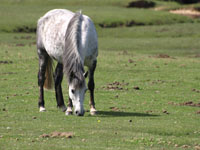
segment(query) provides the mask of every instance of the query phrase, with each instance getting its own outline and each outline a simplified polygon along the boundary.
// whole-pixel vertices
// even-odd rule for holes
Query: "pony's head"
[[[83,106],[85,94],[87,90],[85,79],[87,76],[88,72],[87,72],[83,74],[79,76],[79,77],[74,74],[71,74],[69,85],[69,96],[72,101],[72,102],[74,109],[74,114],[78,116],[83,116],[85,112],[84,110],[84,106]]]

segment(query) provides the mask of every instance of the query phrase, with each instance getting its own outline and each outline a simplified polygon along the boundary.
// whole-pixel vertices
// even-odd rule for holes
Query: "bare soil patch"
[[[43,133],[45,134],[40,135],[41,138],[61,138],[59,137],[71,138],[75,135],[74,134],[73,132],[59,132],[55,131],[49,134]]]
[[[150,83],[155,84],[162,84],[167,82],[163,80],[162,80],[154,80]]]
[[[197,58],[200,58],[200,54],[197,54],[193,57]]]
[[[128,51],[124,50],[120,52],[119,51],[118,55],[122,55],[129,56],[131,55]]]
[[[12,61],[0,61],[0,64],[12,64],[14,62]]]
[[[200,114],[200,110],[196,112],[196,114]]]
[[[166,54],[159,54],[154,57],[156,58],[170,58],[170,56]]]
[[[115,112],[117,112],[121,110],[117,107],[110,107],[111,110]]]
[[[186,102],[182,103],[181,103],[178,105],[183,106],[189,106],[196,107],[200,107],[200,103],[195,103],[191,101]]]
[[[200,11],[193,9],[179,9],[175,10],[171,10],[169,11],[170,13],[182,15],[187,16],[194,18],[200,18]]]
[[[161,111],[165,114],[169,114],[170,113],[166,110]]]
[[[200,93],[200,90],[196,89],[192,89],[193,92]]]
[[[128,90],[128,89],[124,87],[130,84],[128,83],[123,82],[125,81],[120,82],[116,81],[112,83],[109,83],[105,86],[101,87],[104,89],[112,91],[115,90]]]
[[[0,75],[10,75],[17,74],[17,72],[2,72],[4,73],[0,73]]]
[[[22,47],[26,45],[25,44],[19,43],[15,45],[18,47]]]
[[[153,58],[151,57],[156,58],[162,58],[166,59],[164,58],[176,59],[175,57],[170,56],[167,54],[157,54],[159,55],[149,56],[149,58]]]
[[[196,107],[200,107],[200,101],[199,103],[195,103],[192,101],[189,101],[181,103],[178,104],[173,102],[169,102],[168,104],[182,106],[189,106]]]
[[[140,90],[142,89],[138,86],[134,86],[133,89],[136,90]]]

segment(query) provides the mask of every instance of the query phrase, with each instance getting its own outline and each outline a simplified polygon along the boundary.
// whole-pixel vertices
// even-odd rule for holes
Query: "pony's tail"
[[[46,65],[45,79],[44,88],[49,90],[50,89],[54,88],[53,87],[53,61],[48,55],[47,67]]]

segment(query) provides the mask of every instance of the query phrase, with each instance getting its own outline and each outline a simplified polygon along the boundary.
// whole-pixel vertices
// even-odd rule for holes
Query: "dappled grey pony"
[[[94,72],[96,67],[98,51],[98,46],[97,35],[94,24],[89,17],[81,14],[81,12],[74,13],[68,10],[60,9],[56,9],[48,12],[42,17],[38,20],[37,29],[37,47],[39,59],[38,86],[39,84],[39,100],[38,104],[39,106],[40,112],[45,111],[44,100],[44,89],[42,88],[51,89],[52,87],[54,77],[54,82],[57,104],[58,107],[65,111],[66,111],[66,115],[72,114],[72,108],[74,105],[74,114],[79,116],[83,116],[85,111],[83,105],[86,90],[87,90],[85,78],[86,78],[89,71],[89,75],[88,88],[90,92],[90,112],[93,116],[96,112],[94,98]],[[63,77],[63,73],[66,75],[68,83],[69,89],[69,100],[67,108],[64,103],[61,84]],[[53,68],[52,64],[54,59],[58,62],[54,74],[52,73]],[[84,72],[84,65],[88,67],[88,72]]]

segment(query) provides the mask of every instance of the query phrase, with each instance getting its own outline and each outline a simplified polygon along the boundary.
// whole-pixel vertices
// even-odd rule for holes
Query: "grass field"
[[[200,5],[182,5],[172,2],[167,2],[152,0],[157,3],[156,7],[168,7],[164,11],[156,11],[152,9],[148,9],[124,8],[131,0],[119,1],[121,0],[100,1],[84,0],[71,1],[65,2],[64,0],[56,1],[50,0],[43,2],[36,0],[15,1],[13,0],[1,0],[0,9],[0,56],[0,150],[31,149],[40,149],[57,150],[64,149],[87,150],[91,149],[96,150],[114,149],[127,150],[149,149],[153,150],[188,149],[200,150],[200,109],[199,105],[200,101],[200,44],[199,19],[194,19],[183,16],[171,14],[167,11],[170,8],[193,7]],[[38,60],[36,50],[34,29],[38,18],[48,10],[53,8],[67,8],[75,11],[81,9],[94,20],[97,30],[99,38],[99,48],[98,65],[95,74],[96,87],[95,92],[96,106],[99,113],[95,116],[90,116],[88,111],[84,117],[68,116],[56,108],[56,103],[54,91],[45,91],[46,112],[40,114],[37,106],[38,96],[37,76],[38,66]],[[72,138],[59,137],[45,137],[42,135],[51,133],[55,131],[60,132],[68,132],[73,133]],[[66,101],[68,96],[67,81],[63,80],[63,92]],[[127,21],[134,21],[144,24],[138,26],[126,27]],[[85,109],[89,111],[89,93],[86,93],[85,104]],[[107,26],[117,24],[116,28],[100,28],[101,23]],[[22,29],[20,33],[18,29]]]

